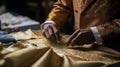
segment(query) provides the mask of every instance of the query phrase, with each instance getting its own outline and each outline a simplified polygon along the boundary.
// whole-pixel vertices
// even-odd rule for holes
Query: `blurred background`
[[[2,16],[2,19],[4,22],[1,22],[5,24],[2,26],[7,26],[8,29],[10,26],[9,24],[11,23],[9,20],[7,20],[7,22],[9,21],[9,23],[7,23],[6,22],[6,18],[5,20],[5,21],[3,20],[4,18],[2,14],[6,15],[5,16],[5,17],[11,14],[15,15],[27,16],[28,17],[31,19],[36,21],[40,23],[40,24],[44,22],[46,19],[50,11],[53,7],[53,4],[58,0],[0,0],[0,21]],[[70,22],[66,24],[65,25],[62,29],[63,32],[66,33],[71,34],[73,31],[73,18],[69,18],[71,19],[67,22]],[[31,27],[33,27],[34,27],[36,30],[36,28],[35,27],[38,27],[36,26],[28,26],[26,29],[26,26],[19,29],[25,30]],[[14,22],[11,27],[11,28],[15,28],[13,27],[12,26],[19,23]],[[8,14],[7,15],[4,13],[9,12],[10,14]],[[11,18],[7,17],[7,19],[9,19],[11,20]],[[17,17],[12,17],[12,19],[15,18]],[[22,21],[24,18],[25,17],[22,17]],[[18,20],[20,19],[18,18],[17,18]],[[12,22],[14,21],[13,19]],[[40,25],[37,26],[39,27]]]
[[[52,9],[54,2],[58,1],[56,0],[0,0],[0,13],[4,12],[5,11],[9,11],[17,13],[21,15],[30,17],[32,19],[36,20],[40,22],[43,22],[46,18],[50,10]]]

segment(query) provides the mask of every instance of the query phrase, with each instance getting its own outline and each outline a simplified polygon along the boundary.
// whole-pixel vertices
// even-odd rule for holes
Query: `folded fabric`
[[[17,43],[5,48],[1,50],[0,55],[0,67],[110,67],[114,65],[115,67],[120,67],[120,66],[118,66],[120,61],[120,52],[117,51],[102,45],[85,44],[84,46],[76,46],[72,48],[66,48],[66,44],[64,42],[68,36],[64,35],[62,37],[61,41],[55,44],[52,43],[46,40],[41,34],[42,33],[38,33],[39,37],[40,38],[33,38],[33,34],[32,36],[32,38],[30,33],[22,33],[25,35],[21,36],[21,38],[28,34],[30,34],[31,39],[22,40],[17,38],[18,32],[15,38],[17,39],[15,40],[19,40]],[[29,30],[28,32],[30,32]],[[32,34],[32,31],[31,32]],[[117,63],[117,66],[116,65]]]

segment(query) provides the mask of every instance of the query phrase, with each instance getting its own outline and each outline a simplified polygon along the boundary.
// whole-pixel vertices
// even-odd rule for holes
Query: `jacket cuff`
[[[44,23],[42,23],[40,27],[41,29],[42,30],[45,24],[55,24],[55,22],[51,20],[49,20],[45,21]]]
[[[90,27],[91,30],[95,38],[96,42],[96,43],[101,45],[103,41],[103,40],[99,32],[96,27]]]

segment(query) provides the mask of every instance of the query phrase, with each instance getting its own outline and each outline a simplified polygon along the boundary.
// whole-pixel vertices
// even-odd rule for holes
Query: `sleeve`
[[[91,31],[92,31],[93,35],[95,38],[97,44],[102,45],[103,40],[101,36],[96,27],[90,27]]]
[[[120,47],[119,43],[120,45],[120,19],[116,19],[110,22],[107,22],[104,24],[97,26],[97,28],[100,34],[103,39],[104,42],[102,43],[105,44],[107,46],[117,49],[119,49],[120,51],[119,47]]]
[[[72,0],[58,0],[54,5],[54,7],[49,14],[47,20],[45,21],[50,20],[51,20],[55,22],[57,26],[62,27],[63,26],[66,21],[67,23],[67,21],[69,17],[73,12],[72,11]]]
[[[101,14],[103,18],[103,19],[100,20],[104,20],[106,17],[106,21],[103,23],[97,26],[96,26],[98,30],[98,31],[100,34],[103,40],[102,44],[103,42],[103,45],[116,49],[120,50],[119,47],[120,49],[120,8],[119,10],[120,5],[120,3],[119,5],[120,0],[107,0],[109,1],[104,0],[107,2],[103,5],[109,8],[102,7],[97,9],[101,11],[100,15]],[[108,7],[109,6],[111,7]]]
[[[43,29],[44,25],[47,24],[55,24],[55,22],[51,20],[47,20],[49,21],[45,21],[45,22],[41,24],[40,28]]]

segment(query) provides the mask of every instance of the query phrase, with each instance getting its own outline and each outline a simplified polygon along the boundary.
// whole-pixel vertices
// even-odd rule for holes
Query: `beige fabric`
[[[31,29],[26,30],[28,31],[23,32],[21,31],[16,33],[12,33],[9,35],[13,35],[11,36],[15,37],[16,40],[24,40],[33,38],[37,38],[37,37],[31,30]]]
[[[12,46],[7,47],[1,46],[0,55],[0,67],[105,67],[107,65],[112,64],[118,62],[120,62],[120,52],[118,52],[114,50],[104,46],[91,45],[91,44],[78,47],[72,47],[66,48],[64,43],[65,39],[65,38],[69,37],[64,35],[61,41],[62,42],[56,43],[58,44],[53,44],[49,42],[42,36],[41,35],[41,31],[37,30],[39,31],[33,31],[36,33],[34,34],[32,31],[28,31],[35,35],[36,34],[37,35],[39,36],[36,38],[32,38],[25,40],[21,40],[20,38],[17,43],[12,45]],[[17,31],[16,35],[18,33]],[[15,36],[15,33],[14,34]]]

